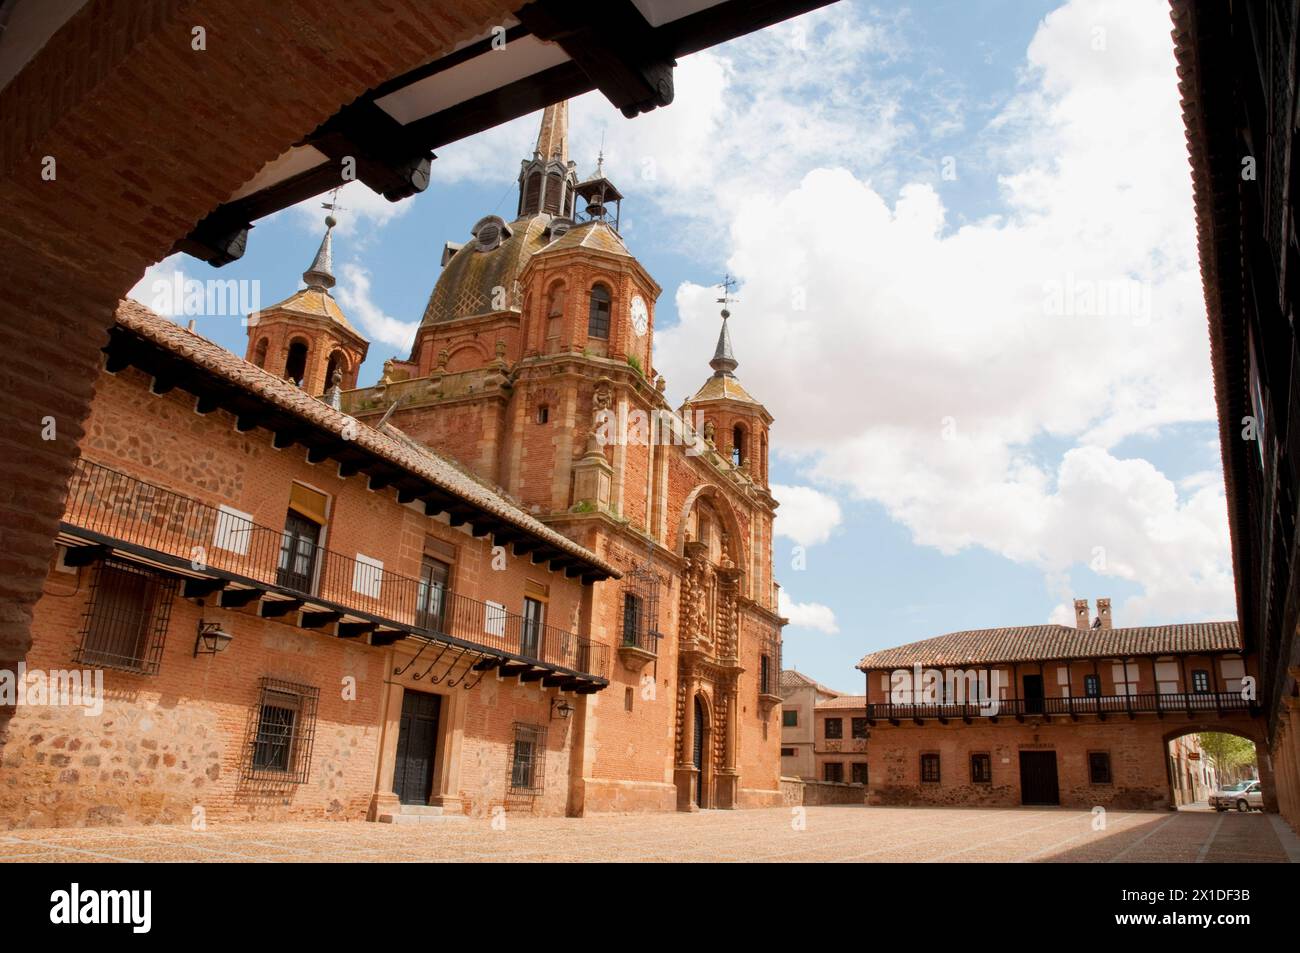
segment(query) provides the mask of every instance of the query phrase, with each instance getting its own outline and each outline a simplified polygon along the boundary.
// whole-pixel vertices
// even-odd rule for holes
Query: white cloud
[[[349,319],[360,325],[363,334],[373,342],[386,344],[395,348],[402,357],[409,352],[419,325],[419,321],[405,322],[389,316],[376,304],[371,296],[371,282],[369,270],[351,262],[341,265],[333,293]]]
[[[692,196],[707,194],[729,214],[728,265],[743,283],[731,327],[742,380],[775,414],[774,445],[818,482],[882,504],[922,544],[952,553],[974,545],[1039,568],[1054,591],[1066,585],[1071,567],[1091,567],[1098,546],[1108,556],[1095,572],[1135,582],[1143,593],[1115,609],[1122,624],[1234,614],[1223,488],[1218,474],[1172,481],[1146,460],[1118,458],[1111,450],[1127,436],[1157,433],[1170,424],[1215,419],[1187,164],[1167,8],[1161,0],[1116,3],[1076,1],[1046,17],[1030,45],[1020,91],[981,135],[985,161],[1001,171],[1002,215],[957,227],[950,226],[940,183],[916,175],[889,198],[872,134],[883,129],[888,144],[904,126],[885,107],[859,121],[830,108],[812,111],[833,126],[823,151],[809,151],[801,131],[768,121],[765,136],[724,138],[724,162],[695,164],[688,186],[661,179],[661,203],[690,211]],[[685,283],[675,291],[681,323],[657,333],[655,364],[668,378],[675,403],[699,382],[701,355],[710,354],[718,323],[713,290]],[[735,73],[723,70],[722,105],[749,121]],[[799,111],[791,97],[776,86],[765,110],[778,116]],[[781,175],[792,150],[802,167],[828,159],[796,180]],[[839,144],[857,141],[867,160],[848,159]],[[1105,27],[1105,50],[1093,49],[1098,24]]]
[[[778,610],[780,614],[788,619],[792,627],[810,629],[833,635],[839,632],[834,612],[831,608],[823,604],[812,602],[802,603],[794,602],[782,589],[779,593]]]
[[[774,526],[774,533],[805,547],[826,542],[834,529],[840,525],[842,516],[839,504],[832,496],[807,486],[792,486],[772,484],[770,488],[780,503]]]

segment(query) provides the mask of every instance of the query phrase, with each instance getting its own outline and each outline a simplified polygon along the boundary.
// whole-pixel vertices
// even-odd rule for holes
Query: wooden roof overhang
[[[152,393],[160,395],[179,388],[196,396],[195,411],[202,415],[221,409],[234,415],[238,432],[247,432],[259,427],[271,431],[273,444],[279,450],[298,444],[306,448],[308,463],[336,460],[341,478],[366,475],[370,490],[395,489],[398,503],[422,502],[426,513],[432,517],[445,512],[452,527],[468,526],[475,537],[491,536],[496,545],[511,546],[516,556],[529,556],[534,564],[547,564],[549,569],[588,584],[615,577],[613,572],[534,533],[400,465],[297,414],[277,406],[176,353],[117,325],[111,330],[109,343],[103,349],[107,356],[106,370],[112,374],[131,366],[153,377]]]
[[[597,89],[629,117],[672,102],[675,59],[826,5],[835,0],[694,0],[665,4],[652,0],[604,0],[600,5],[576,4],[560,0],[534,0],[517,8],[514,20],[440,58],[378,86],[346,106],[275,161],[174,245],[173,251],[182,251],[218,267],[241,258],[254,220],[339,186],[341,160],[353,158],[357,179],[394,202],[426,189],[433,150],[552,104]]]
[[[195,568],[195,562],[64,522],[56,541],[67,549],[64,564],[74,567],[88,565],[112,557],[179,578],[181,597],[200,601],[214,596],[218,607],[235,610],[252,608],[258,617],[330,633],[341,639],[368,639],[371,646],[384,647],[406,638],[444,647],[454,653],[446,671],[465,660],[467,674],[470,669],[482,674],[497,668],[506,677],[518,675],[522,681],[541,681],[545,687],[555,687],[580,694],[592,694],[608,686],[608,678],[519,655],[391,619],[328,600],[213,567]],[[469,690],[478,681],[463,684]]]

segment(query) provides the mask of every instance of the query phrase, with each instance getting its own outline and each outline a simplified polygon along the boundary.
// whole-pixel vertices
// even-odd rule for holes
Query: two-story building
[[[1086,600],[1076,600],[1076,626],[1034,625],[958,632],[868,654],[857,665],[866,676],[870,803],[1007,805],[1030,804],[1146,809],[1176,805],[1167,746],[1172,739],[1203,731],[1237,733],[1263,745],[1263,729],[1255,694],[1257,674],[1254,657],[1243,651],[1236,622],[1220,622],[1125,628],[1112,627],[1109,600],[1101,599],[1092,622]],[[1272,798],[1271,778],[1263,777],[1267,797]]]

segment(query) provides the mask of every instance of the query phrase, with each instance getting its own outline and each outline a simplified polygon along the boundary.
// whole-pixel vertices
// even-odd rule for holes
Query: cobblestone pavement
[[[89,861],[243,861],[266,862],[319,861],[759,861],[898,861],[1273,862],[1300,861],[1300,841],[1276,816],[1249,814],[1108,812],[1104,830],[1095,830],[1091,812],[1057,809],[872,808],[849,806],[805,808],[801,817],[789,808],[691,814],[603,815],[577,819],[506,816],[504,829],[496,829],[489,818],[452,819],[417,825],[394,825],[353,822],[213,823],[203,833],[179,826],[22,830],[0,832],[0,862]]]

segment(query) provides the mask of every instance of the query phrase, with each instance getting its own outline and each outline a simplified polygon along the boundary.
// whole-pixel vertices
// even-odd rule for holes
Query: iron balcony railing
[[[968,718],[1049,715],[1080,715],[1240,710],[1249,709],[1254,703],[1233,692],[1211,692],[1199,693],[1167,692],[1118,695],[999,699],[988,703],[906,703],[902,704],[874,703],[867,705],[867,716],[872,719],[961,719]]]
[[[363,561],[320,547],[303,535],[256,524],[233,512],[212,506],[84,459],[77,462],[65,507],[64,522],[103,536],[191,561],[196,570],[216,569],[350,609],[436,636],[443,636],[602,678],[607,677],[608,648],[567,631],[508,612],[503,605],[472,599],[438,585],[382,569],[378,564]]]

